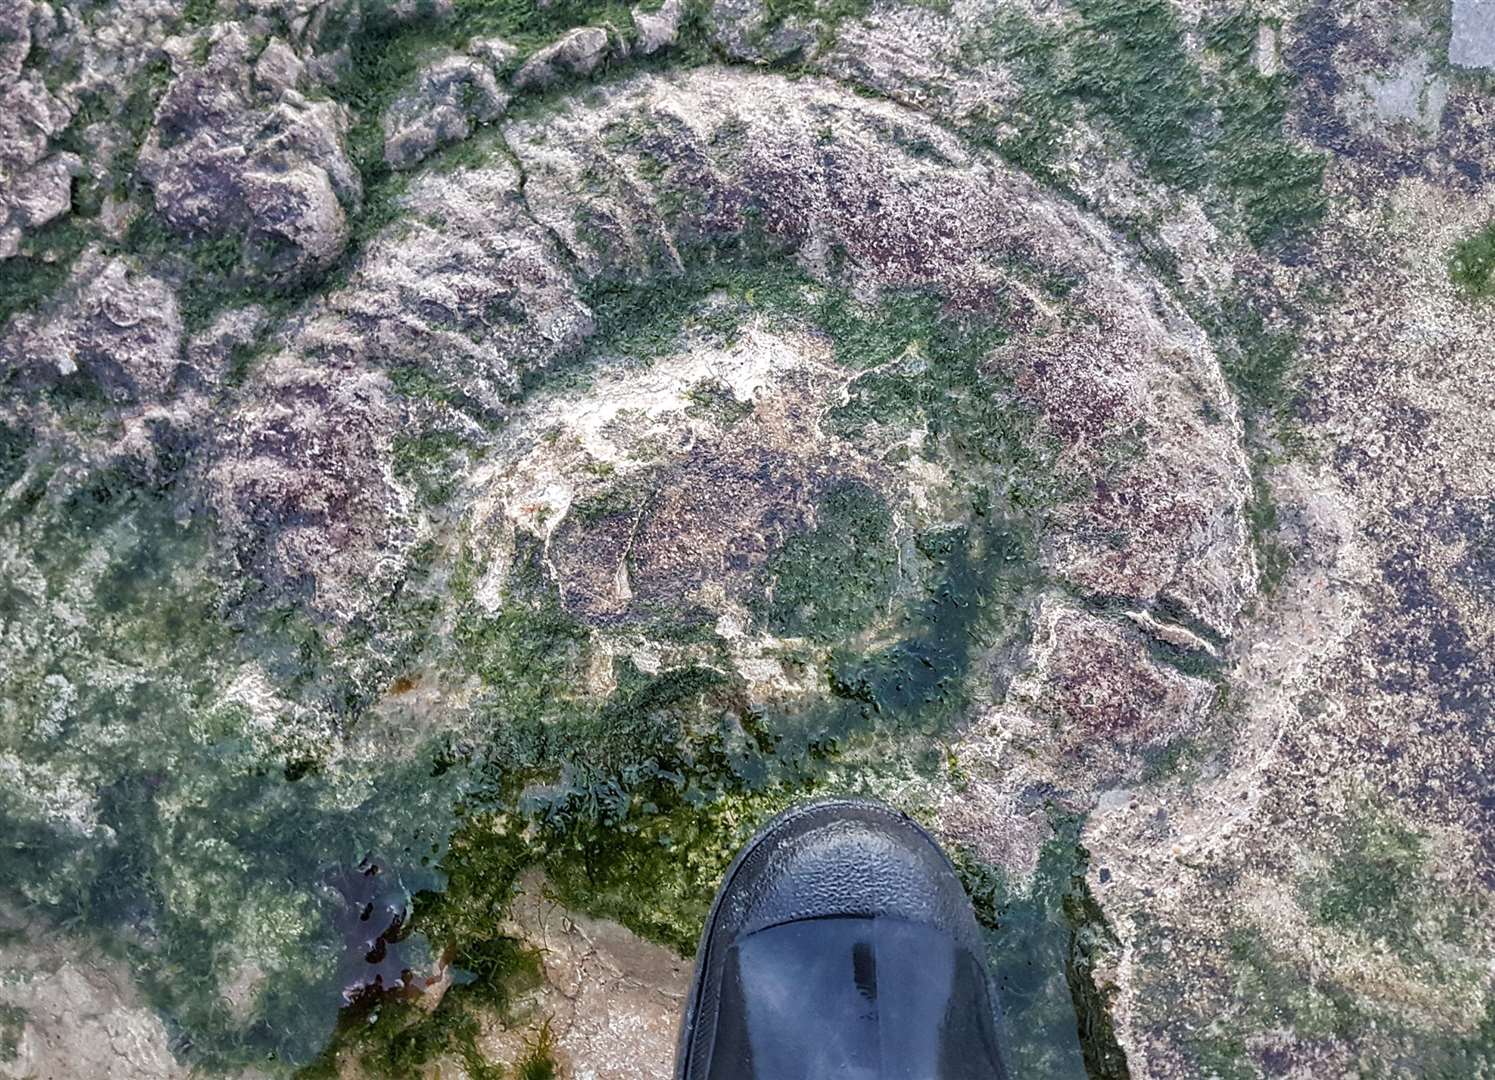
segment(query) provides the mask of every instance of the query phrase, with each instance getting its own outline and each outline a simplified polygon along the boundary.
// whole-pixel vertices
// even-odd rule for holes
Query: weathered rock
[[[548,138],[539,142],[525,124],[514,125],[510,140],[527,169],[526,199],[534,214],[568,242],[585,273],[636,276],[664,272],[752,227],[814,267],[835,250],[859,289],[933,289],[953,308],[1003,318],[1014,331],[993,359],[1040,414],[1061,446],[1059,475],[1082,494],[1062,507],[1048,556],[1057,574],[1085,592],[1148,605],[1177,605],[1218,634],[1227,635],[1255,580],[1243,517],[1249,486],[1237,414],[1206,338],[1158,287],[1092,226],[1021,177],[971,157],[936,130],[900,109],[860,103],[827,86],[716,72],[708,78],[640,79],[613,95],[607,107],[543,121]],[[610,171],[620,182],[579,202],[585,174],[595,175],[602,133],[625,121],[634,132]],[[653,191],[635,181],[643,154],[667,164]],[[1085,319],[1059,319],[1059,307],[1088,312]],[[901,144],[928,147],[918,159],[894,148]],[[732,140],[695,133],[732,130]],[[817,136],[828,126],[837,135],[829,143]]]
[[[1495,68],[1495,9],[1479,0],[1452,0],[1452,27],[1448,56],[1449,62],[1458,66],[1476,68]]]
[[[608,58],[611,48],[611,40],[607,30],[599,27],[584,27],[570,31],[554,43],[535,52],[512,77],[512,84],[516,91],[548,87],[563,79],[585,77],[597,71]]]
[[[468,54],[486,62],[496,75],[500,75],[507,71],[510,65],[520,55],[520,49],[500,37],[489,36],[474,38],[467,43],[465,50]]]
[[[384,116],[385,160],[396,169],[410,168],[441,147],[468,138],[477,123],[487,123],[497,118],[508,104],[509,96],[500,89],[489,65],[463,56],[452,55],[427,65],[422,69],[413,88],[398,98]]]
[[[349,116],[336,102],[308,100],[289,87],[270,84],[258,91],[251,83],[250,40],[242,25],[230,23],[213,28],[208,56],[199,66],[185,43],[172,54],[177,76],[158,107],[154,127],[140,153],[141,169],[152,185],[157,212],[178,232],[196,237],[243,234],[245,247],[244,271],[281,280],[299,280],[328,267],[341,253],[348,239],[344,206],[356,206],[362,197],[360,177],[345,154],[344,140]]]
[[[31,34],[30,21],[35,5],[33,0],[15,0],[0,11],[0,76],[13,80],[19,78],[31,46]]]
[[[733,60],[761,64],[771,64],[787,60],[792,57],[810,58],[817,52],[820,39],[816,29],[793,17],[781,21],[772,19],[766,0],[714,0],[706,16],[708,32],[713,43]]]
[[[55,311],[19,316],[0,341],[0,358],[6,366],[26,372],[35,380],[46,383],[92,381],[114,402],[144,404],[164,400],[182,358],[181,342],[182,326],[175,294],[162,281],[134,270],[126,261],[90,251],[79,258],[73,272],[66,301]]]
[[[238,355],[256,342],[268,318],[268,312],[259,304],[227,310],[219,315],[211,325],[191,337],[186,346],[183,370],[184,381],[190,381],[197,389],[210,390],[219,388],[230,372]]]
[[[381,588],[400,573],[400,554],[415,540],[407,495],[391,483],[387,462],[400,415],[384,371],[424,372],[498,416],[526,376],[571,353],[591,331],[591,321],[550,237],[522,212],[515,169],[498,162],[488,168],[421,176],[406,198],[413,226],[375,240],[347,285],[312,308],[276,356],[257,367],[247,395],[228,428],[210,477],[212,497],[245,566],[276,590],[290,595],[309,588],[314,608],[340,627],[376,602]]]
[[[666,0],[654,11],[645,10],[642,6],[636,6],[630,11],[638,37],[635,48],[640,55],[649,56],[674,44],[678,36],[684,15],[684,0]]]
[[[281,94],[289,90],[299,89],[300,84],[305,75],[306,65],[286,43],[274,38],[261,52],[255,63],[254,74],[258,88],[272,94]]]
[[[62,131],[70,120],[71,111],[40,82],[23,78],[10,81],[0,93],[0,260],[16,254],[25,233],[68,212],[71,204],[71,178],[82,173],[82,162],[74,153],[49,153],[49,139]]]
[[[283,351],[256,366],[254,386],[231,424],[224,427],[207,480],[213,503],[242,566],[278,596],[304,595],[310,607],[327,617],[335,630],[364,613],[398,568],[392,559],[412,535],[383,466],[396,422],[385,379],[379,373],[335,360],[308,361]]]

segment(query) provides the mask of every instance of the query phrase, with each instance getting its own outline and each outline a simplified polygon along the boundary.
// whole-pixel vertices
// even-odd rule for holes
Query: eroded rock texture
[[[989,933],[1016,1076],[1492,1076],[1491,656],[1495,654],[1495,469],[1486,435],[1495,394],[1495,144],[1480,5],[1216,5],[1067,3],[582,5],[319,3],[14,3],[0,19],[0,966],[0,1075],[487,1075],[491,1068],[618,1078],[667,1074],[687,956],[721,871],[759,822],[798,798],[847,791],[888,800],[927,821],[956,855]]]

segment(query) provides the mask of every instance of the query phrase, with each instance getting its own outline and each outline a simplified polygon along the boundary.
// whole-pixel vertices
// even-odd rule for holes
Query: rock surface
[[[397,100],[384,114],[385,160],[398,169],[410,168],[442,146],[468,138],[476,124],[490,122],[499,116],[508,103],[508,96],[500,91],[489,65],[465,57],[451,56],[422,68],[414,88]]]
[[[335,102],[306,100],[285,78],[250,64],[250,34],[239,24],[227,23],[206,31],[207,56],[198,62],[188,42],[178,41],[172,55],[175,78],[160,101],[149,137],[140,150],[141,175],[150,183],[156,208],[173,229],[193,238],[228,238],[242,242],[241,268],[257,277],[295,281],[331,266],[341,254],[349,238],[345,208],[355,208],[362,196],[361,180],[346,154],[347,112]]]
[[[1495,680],[1495,462],[1487,436],[1495,392],[1495,161],[1484,5],[1457,1],[1443,13],[1382,3],[1246,5],[675,3],[616,16],[573,7],[261,0],[242,5],[17,0],[0,17],[0,767],[0,1075],[151,1075],[486,1075],[494,1067],[616,1078],[667,1074],[690,948],[721,871],[758,822],[807,793],[872,794],[917,814],[954,852],[991,933],[1015,1075],[1156,1077],[1495,1076],[1491,685]]]

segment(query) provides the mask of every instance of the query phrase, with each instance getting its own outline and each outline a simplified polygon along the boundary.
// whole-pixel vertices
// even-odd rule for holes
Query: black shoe
[[[997,1049],[994,995],[984,961],[985,950],[971,905],[949,861],[928,834],[905,815],[872,802],[832,801],[792,808],[766,825],[735,860],[715,900],[701,940],[677,1057],[676,1080],[990,1080],[1005,1077]]]

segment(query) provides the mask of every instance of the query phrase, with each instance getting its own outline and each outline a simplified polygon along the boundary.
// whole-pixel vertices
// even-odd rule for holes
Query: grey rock
[[[1384,120],[1407,120],[1427,130],[1436,131],[1440,125],[1449,90],[1447,78],[1430,73],[1425,58],[1415,57],[1387,78],[1375,81],[1370,88],[1376,114]]]
[[[243,26],[224,24],[212,30],[209,57],[199,66],[186,48],[173,51],[177,75],[158,107],[153,128],[140,153],[141,173],[152,185],[156,208],[172,228],[190,237],[242,233],[246,239],[245,272],[281,280],[298,280],[325,268],[340,255],[348,237],[343,206],[357,206],[362,194],[359,175],[347,157],[344,141],[350,118],[340,105],[326,100],[310,101],[291,88],[259,92],[251,85],[250,40]]]
[[[310,591],[308,606],[331,622],[333,640],[347,622],[370,610],[370,596],[387,587],[397,565],[389,558],[412,540],[397,492],[391,489],[385,465],[396,420],[383,374],[343,358],[313,359],[285,350],[257,364],[253,382],[229,422],[220,428],[206,487],[228,544],[245,572],[253,575],[277,596],[290,597]]]
[[[8,80],[15,80],[21,75],[23,65],[31,47],[31,35],[30,20],[35,5],[33,0],[12,0],[0,8],[0,76]]]
[[[684,13],[683,0],[666,0],[655,11],[647,11],[641,6],[635,6],[631,12],[638,38],[635,48],[640,55],[649,56],[674,44],[678,36]]]
[[[260,273],[273,278],[295,278],[307,270],[325,268],[335,262],[347,244],[348,230],[346,215],[326,170],[311,164],[304,164],[273,172],[262,168],[244,173],[241,182],[242,196],[252,222],[246,236],[247,263]]]
[[[182,379],[203,390],[212,390],[220,387],[233,364],[237,353],[257,341],[270,315],[262,305],[254,304],[231,309],[220,314],[209,327],[193,335],[186,345]]]
[[[797,56],[809,59],[818,51],[819,35],[815,29],[792,17],[771,25],[770,14],[765,0],[714,0],[706,16],[710,40],[729,57],[737,61],[761,64],[772,64]]]
[[[67,288],[66,301],[53,311],[18,316],[0,343],[0,366],[19,368],[42,383],[91,380],[115,403],[146,404],[165,400],[182,358],[182,325],[175,294],[163,281],[132,269],[124,259],[107,257],[92,249],[79,257]]]
[[[400,556],[416,538],[408,494],[392,482],[389,462],[393,437],[401,428],[401,407],[384,372],[419,370],[497,416],[507,412],[525,376],[574,353],[593,328],[556,241],[522,208],[517,171],[505,162],[487,167],[419,175],[405,198],[406,224],[375,239],[349,281],[302,316],[277,353],[256,365],[245,399],[224,432],[209,479],[210,497],[245,570],[286,596],[312,585],[313,607],[337,629],[368,610],[400,568]]]
[[[475,38],[469,41],[465,49],[468,54],[482,60],[490,66],[496,75],[507,71],[508,67],[520,55],[520,50],[512,44],[499,37],[489,36]]]
[[[24,233],[69,211],[71,178],[81,172],[82,161],[72,153],[49,153],[49,140],[66,128],[71,116],[70,110],[40,82],[23,78],[0,90],[0,258],[8,258],[19,250]]]
[[[500,89],[489,64],[465,56],[451,55],[425,66],[418,76],[415,86],[400,96],[383,117],[385,160],[396,169],[410,168],[443,146],[466,139],[478,123],[490,122],[498,117],[508,105],[509,95]]]
[[[255,81],[259,88],[270,93],[279,94],[287,90],[298,89],[307,69],[304,61],[283,41],[274,38],[263,50],[255,63]]]
[[[566,77],[585,77],[596,71],[607,59],[610,49],[610,39],[607,31],[599,27],[584,27],[570,31],[557,41],[533,54],[514,75],[512,82],[514,89],[523,90],[547,87]]]
[[[1452,27],[1448,56],[1450,63],[1458,66],[1474,68],[1495,68],[1495,5],[1486,0],[1452,0]]]
[[[84,171],[81,159],[73,153],[60,153],[47,158],[11,178],[3,197],[4,220],[0,224],[0,259],[17,253],[23,233],[67,213],[71,206],[71,179]]]

